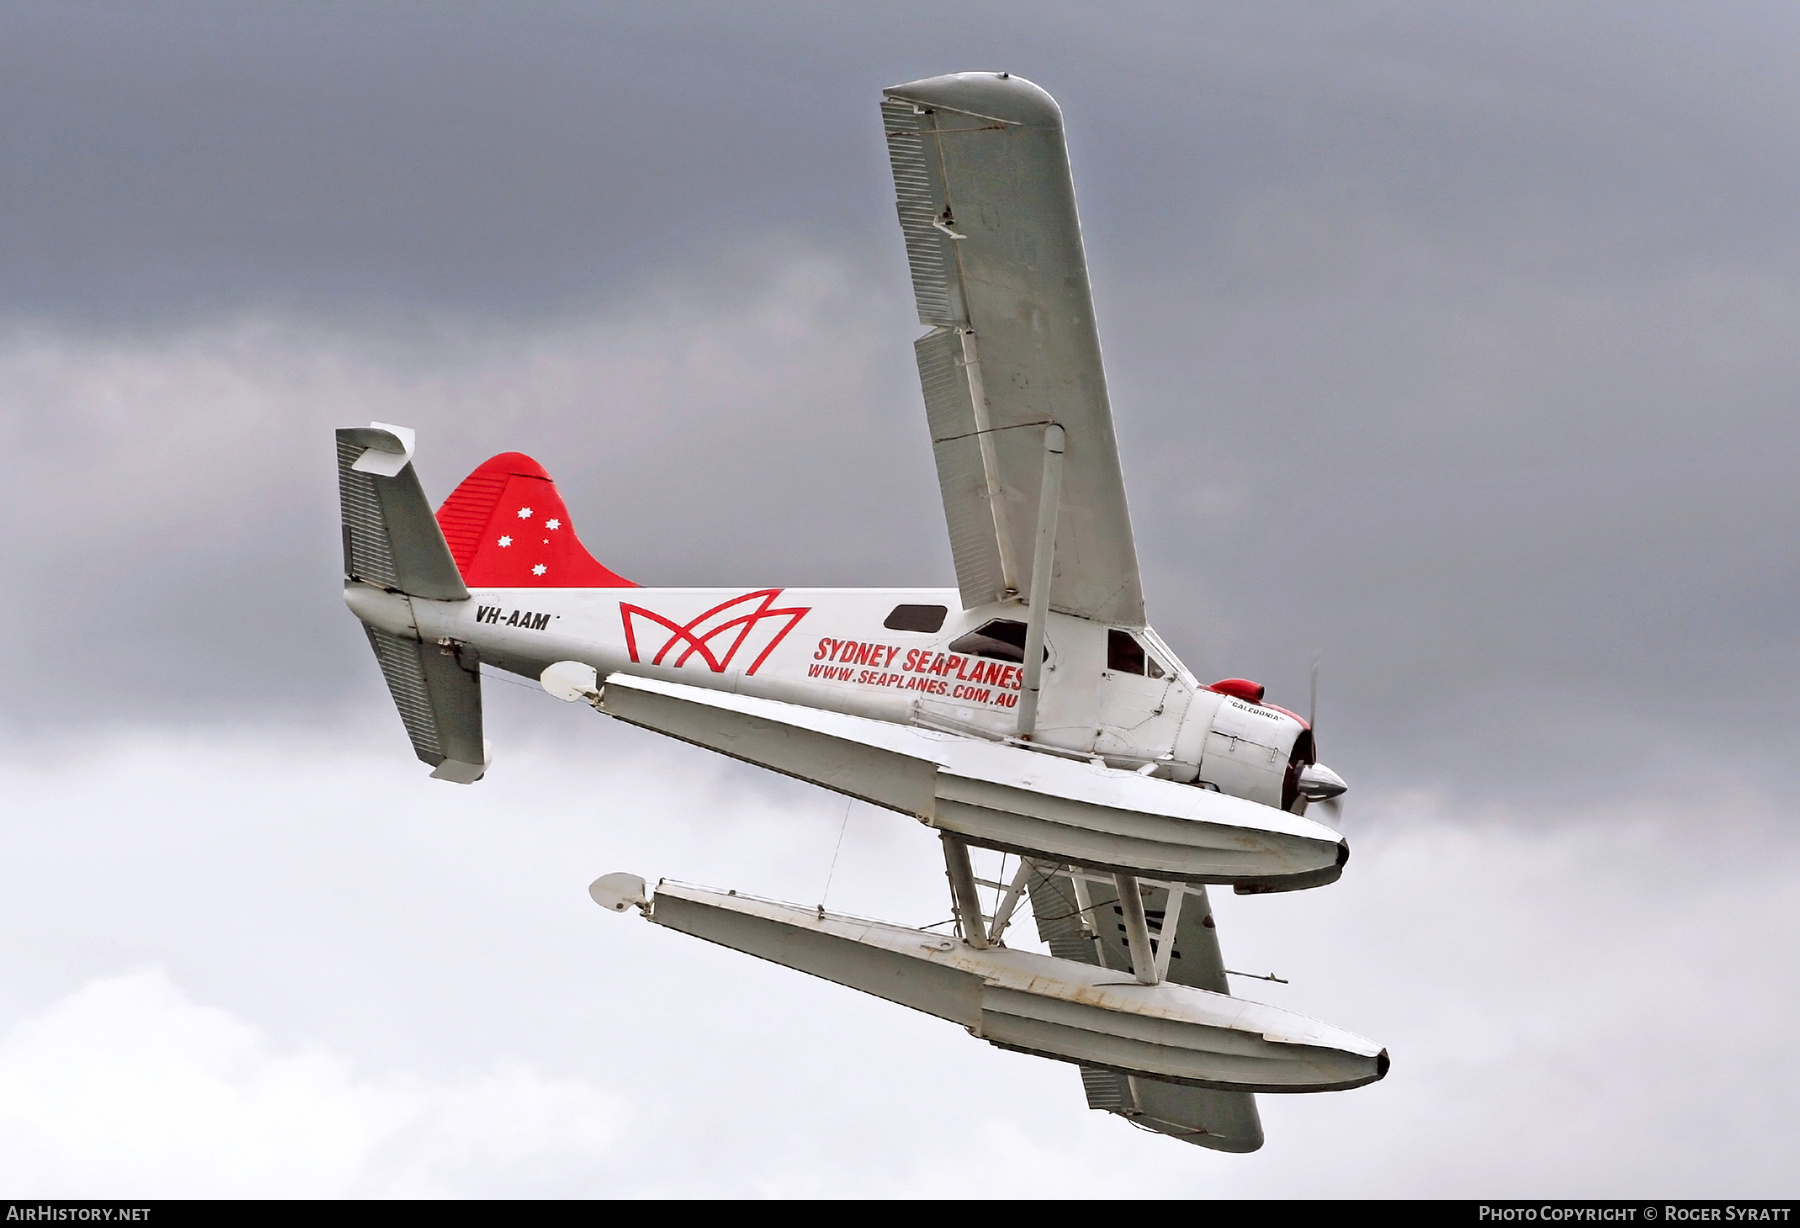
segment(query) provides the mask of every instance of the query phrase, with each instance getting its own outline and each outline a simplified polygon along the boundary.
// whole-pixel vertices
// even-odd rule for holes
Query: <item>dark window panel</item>
[[[1129,633],[1115,629],[1108,629],[1108,669],[1117,672],[1143,675],[1146,671],[1146,654],[1142,646]]]
[[[953,641],[950,646],[951,651],[985,658],[1018,663],[1023,663],[1027,628],[1025,623],[1016,620],[994,619]],[[1049,656],[1047,648],[1043,654],[1045,661]]]
[[[901,604],[896,606],[883,623],[889,630],[934,633],[941,629],[947,616],[947,607],[940,605]]]

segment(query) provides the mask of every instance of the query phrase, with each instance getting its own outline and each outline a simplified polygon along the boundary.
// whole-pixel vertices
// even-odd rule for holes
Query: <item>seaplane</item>
[[[1148,623],[1106,386],[1061,111],[1044,89],[1003,71],[939,76],[884,90],[880,106],[922,335],[913,342],[957,582],[953,589],[651,588],[607,569],[582,544],[550,474],[522,453],[496,455],[470,474],[434,513],[414,469],[415,432],[383,423],[337,430],[346,603],[362,624],[416,754],[441,782],[476,783],[492,762],[482,721],[482,666],[536,680],[552,697],[912,818],[942,846],[952,926],[915,928],[632,873],[603,874],[589,889],[598,904],[952,1021],[991,1045],[1076,1065],[1090,1107],[1206,1149],[1249,1153],[1264,1143],[1255,1096],[1345,1090],[1384,1078],[1389,1054],[1364,1037],[1231,992],[1208,892],[1280,893],[1327,886],[1344,874],[1349,850],[1336,817],[1346,782],[1318,761],[1311,719],[1266,701],[1262,685],[1236,677],[1204,685]],[[971,848],[1016,859],[1016,872],[978,881]],[[1048,954],[1005,942],[1024,905]]]

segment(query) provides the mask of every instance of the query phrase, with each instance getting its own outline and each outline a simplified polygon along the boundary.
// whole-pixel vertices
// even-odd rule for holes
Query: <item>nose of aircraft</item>
[[[1322,764],[1314,763],[1303,768],[1298,778],[1298,790],[1311,802],[1320,802],[1341,796],[1347,791],[1348,785],[1336,772]]]

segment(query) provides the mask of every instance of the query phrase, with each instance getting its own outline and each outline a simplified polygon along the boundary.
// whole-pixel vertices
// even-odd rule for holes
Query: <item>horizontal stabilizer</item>
[[[341,429],[336,431],[345,575],[383,589],[434,600],[467,600],[469,595],[411,463],[412,431],[375,423],[369,427]]]
[[[962,1024],[996,1046],[1168,1083],[1233,1092],[1306,1092],[1347,1089],[1375,1081],[1387,1072],[1387,1053],[1371,1041],[1284,1010],[1179,985],[1143,985],[1089,965],[1001,947],[977,950],[945,935],[665,881],[658,886],[647,908],[653,922]]]
[[[490,761],[483,733],[479,661],[474,649],[464,644],[420,642],[409,599],[466,600],[470,597],[411,464],[414,433],[409,429],[377,423],[336,431],[347,602],[363,621],[373,650],[418,758],[434,768],[433,777],[463,784],[480,779]]]
[[[473,783],[485,773],[490,757],[483,733],[479,662],[472,648],[421,643],[365,624],[369,639],[418,758],[434,768],[433,777],[457,783]]]
[[[1336,880],[1349,852],[1337,832],[1300,816],[1208,790],[969,737],[615,673],[607,678],[598,707],[609,715],[920,819],[975,846],[1178,881],[1316,886]]]

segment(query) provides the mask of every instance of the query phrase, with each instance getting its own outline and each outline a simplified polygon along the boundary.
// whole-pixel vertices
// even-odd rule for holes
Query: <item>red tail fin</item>
[[[637,587],[598,563],[578,540],[559,492],[543,467],[522,453],[505,453],[489,459],[464,480],[437,512],[437,518],[465,584],[475,587]]]

